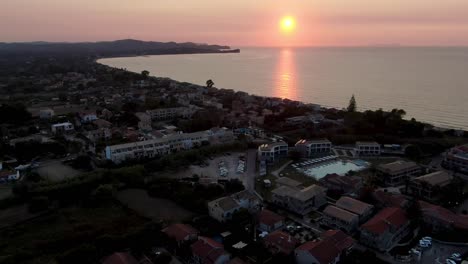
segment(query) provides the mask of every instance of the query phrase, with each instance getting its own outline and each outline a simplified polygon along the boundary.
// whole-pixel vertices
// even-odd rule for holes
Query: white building
[[[287,157],[289,148],[288,149],[288,144],[284,142],[273,142],[275,143],[263,144],[258,147],[258,157],[260,160],[264,160],[267,162],[272,163],[277,161],[281,158]]]
[[[320,139],[318,140],[299,140],[295,145],[296,150],[300,152],[301,153],[303,157],[310,157],[317,154],[326,153],[330,153],[331,151],[332,144],[329,140],[325,139]]]
[[[75,130],[73,124],[69,122],[64,122],[66,123],[62,123],[54,124],[51,126],[51,129],[52,133],[56,134],[59,133],[63,133]]]
[[[40,120],[41,119],[48,119],[52,118],[55,114],[54,110],[53,110],[49,108],[45,109],[41,109],[39,113]]]
[[[151,119],[156,120],[163,120],[174,119],[180,117],[185,118],[189,118],[200,108],[194,107],[175,107],[171,108],[160,108],[146,111],[151,117]]]
[[[115,163],[119,163],[129,159],[154,158],[152,157],[162,156],[182,150],[187,150],[192,148],[195,146],[201,146],[203,142],[209,142],[209,133],[206,131],[199,131],[201,132],[174,134],[172,134],[162,138],[148,140],[129,143],[109,146],[106,147],[105,153],[106,159],[113,161]]]
[[[376,142],[358,142],[360,141],[356,142],[355,152],[357,156],[379,156],[381,153],[381,149],[380,144],[379,144]]]
[[[220,198],[210,202],[208,204],[209,215],[220,222],[225,222],[231,219],[234,213],[238,212],[242,209],[245,209],[252,213],[256,212],[260,210],[261,202],[255,195],[248,191],[246,190],[234,194],[230,196]]]
[[[313,210],[318,208],[326,204],[326,189],[320,186],[316,185],[312,185],[308,187],[303,189],[294,188],[287,186],[281,186],[277,188],[272,191],[272,202],[279,206],[302,215],[308,214]]]

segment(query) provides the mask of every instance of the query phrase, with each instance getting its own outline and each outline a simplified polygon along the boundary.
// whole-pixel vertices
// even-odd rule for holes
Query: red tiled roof
[[[258,218],[259,223],[262,223],[268,226],[272,226],[279,222],[284,220],[284,217],[277,214],[271,211],[264,209],[259,213]]]
[[[435,218],[440,222],[445,223],[449,226],[452,225],[456,228],[461,229],[468,230],[468,216],[460,215],[456,214],[448,209],[423,201],[419,201],[420,208],[423,214]]]
[[[227,254],[228,253],[224,250],[223,245],[209,238],[205,237],[199,237],[198,241],[191,245],[192,253],[196,256],[200,258],[203,264],[211,264],[215,263],[220,256]]]
[[[298,247],[297,250],[307,251],[314,257],[318,260],[320,264],[325,264],[332,263],[343,251],[347,250],[353,246],[355,242],[354,240],[343,232],[338,230],[328,230],[321,235],[321,240],[317,240],[308,242]]]
[[[117,252],[103,259],[102,264],[138,264],[138,262],[134,257],[127,253],[123,252]]]
[[[265,237],[264,242],[267,246],[269,248],[274,250],[275,252],[273,253],[282,253],[286,255],[288,255],[294,250],[296,246],[299,242],[296,238],[292,237],[290,234],[280,231],[274,231],[267,236]]]
[[[194,229],[192,226],[184,224],[174,224],[169,226],[162,230],[165,233],[170,237],[174,239],[179,242],[185,240],[187,236],[196,235],[199,233],[198,230]]]
[[[404,207],[408,202],[406,198],[402,195],[388,193],[381,190],[376,190],[373,194],[374,199],[383,206],[386,207]]]
[[[329,239],[333,241],[335,245],[340,251],[347,250],[354,246],[355,242],[355,240],[351,237],[344,233],[343,231],[339,230],[329,230],[321,234],[321,238],[324,239]]]
[[[392,226],[397,229],[399,228],[409,221],[406,215],[405,211],[399,208],[394,207],[392,208],[386,208],[381,211],[371,219],[360,227],[374,234],[381,234],[383,233]]]

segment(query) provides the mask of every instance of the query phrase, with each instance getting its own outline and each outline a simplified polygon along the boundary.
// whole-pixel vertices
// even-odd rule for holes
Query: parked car
[[[456,262],[450,259],[446,259],[446,264],[458,264]]]

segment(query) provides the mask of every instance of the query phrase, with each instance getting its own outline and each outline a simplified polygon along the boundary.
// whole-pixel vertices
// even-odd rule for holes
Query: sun
[[[293,32],[295,28],[296,24],[295,20],[293,17],[289,16],[284,16],[286,17],[281,18],[280,23],[280,27],[283,32],[288,33]]]

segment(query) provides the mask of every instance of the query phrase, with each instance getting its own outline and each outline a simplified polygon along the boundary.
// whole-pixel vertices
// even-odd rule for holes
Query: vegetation
[[[348,107],[347,106],[347,111],[353,113],[357,111],[357,105],[356,100],[354,94],[353,94],[350,100]]]

